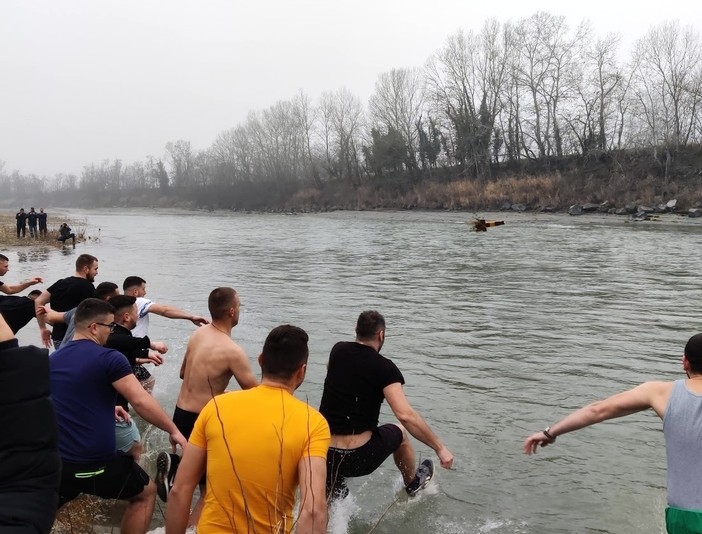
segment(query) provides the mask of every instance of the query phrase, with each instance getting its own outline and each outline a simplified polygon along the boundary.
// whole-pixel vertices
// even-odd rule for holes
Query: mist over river
[[[665,457],[661,422],[651,411],[569,434],[531,458],[521,452],[525,436],[558,420],[574,408],[647,380],[682,378],[681,357],[686,339],[701,330],[699,263],[702,222],[674,216],[655,222],[628,223],[621,217],[536,214],[482,214],[489,219],[504,219],[506,224],[478,234],[470,230],[471,214],[451,212],[346,212],[288,215],[114,209],[65,213],[72,218],[87,217],[89,241],[61,250],[19,248],[1,251],[10,257],[10,272],[2,278],[9,284],[33,274],[46,278],[41,289],[74,272],[74,259],[84,251],[100,258],[97,281],[121,282],[129,274],[146,278],[148,298],[207,316],[207,296],[215,286],[230,285],[240,293],[243,312],[232,336],[245,348],[257,375],[261,372],[255,360],[271,327],[287,322],[301,327],[311,335],[308,377],[296,394],[318,408],[330,349],[337,340],[351,340],[359,311],[375,308],[385,315],[388,332],[382,354],[394,360],[405,375],[407,397],[456,456],[454,471],[437,470],[435,481],[420,498],[393,503],[401,482],[391,460],[370,477],[350,481],[351,495],[332,515],[330,532],[368,533],[377,523],[376,533],[664,533]],[[187,340],[195,327],[190,322],[151,316],[150,336],[170,345],[165,364],[155,370],[155,396],[171,414],[180,384],[178,373]],[[148,463],[168,441],[162,431],[146,431]],[[39,343],[37,325],[32,322],[18,335],[22,343]],[[415,441],[418,455],[436,457],[431,449]],[[380,421],[395,420],[386,404]],[[49,209],[51,222],[58,222],[60,214]]]

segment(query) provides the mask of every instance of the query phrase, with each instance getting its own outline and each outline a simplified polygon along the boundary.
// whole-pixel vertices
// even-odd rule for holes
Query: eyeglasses
[[[115,326],[116,328],[116,323],[105,324],[105,323],[96,322],[93,324],[95,324],[109,328],[111,333],[114,332]]]

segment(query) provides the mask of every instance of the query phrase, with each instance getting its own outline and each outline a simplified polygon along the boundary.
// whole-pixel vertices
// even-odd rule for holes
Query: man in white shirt
[[[149,323],[149,313],[154,313],[168,318],[177,319],[187,319],[197,326],[205,325],[209,322],[206,318],[189,313],[174,306],[159,304],[145,298],[146,294],[146,282],[143,278],[136,276],[129,276],[124,280],[123,287],[123,294],[136,297],[137,299],[136,303],[138,312],[138,319],[136,327],[132,330],[132,334],[136,337],[143,337],[148,335]]]

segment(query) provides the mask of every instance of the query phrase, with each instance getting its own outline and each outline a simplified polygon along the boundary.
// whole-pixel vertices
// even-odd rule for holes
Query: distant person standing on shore
[[[17,237],[20,238],[20,232],[22,237],[26,237],[26,229],[27,215],[22,207],[19,211],[16,215],[17,227]]]
[[[38,215],[36,212],[34,207],[31,207],[27,217],[29,228],[30,237],[36,239],[38,236],[37,225],[38,219]]]
[[[38,219],[39,233],[41,237],[46,237],[47,233],[47,213],[45,213],[43,208],[40,208],[40,211],[38,215]]]

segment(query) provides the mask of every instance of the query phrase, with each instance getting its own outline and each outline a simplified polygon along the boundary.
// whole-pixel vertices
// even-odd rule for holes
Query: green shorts
[[[702,511],[689,510],[672,507],[667,507],[665,512],[666,522],[666,526],[668,534],[702,534]]]

